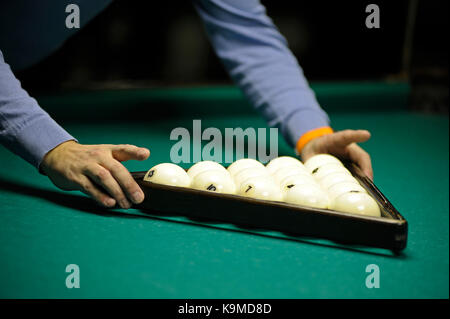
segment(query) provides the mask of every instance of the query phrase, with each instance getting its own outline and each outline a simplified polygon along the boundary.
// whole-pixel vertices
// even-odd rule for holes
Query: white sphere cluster
[[[380,209],[377,203],[357,181],[339,159],[328,154],[318,154],[308,159],[304,164],[299,160],[293,157],[283,156],[272,159],[266,166],[256,160],[248,158],[237,160],[226,168],[220,164],[212,161],[202,161],[193,165],[186,171],[177,165],[169,163],[158,164],[150,169],[144,177],[145,181],[173,186],[186,187],[204,191],[237,195],[262,200],[275,201],[315,208],[328,209],[354,214],[381,217]]]

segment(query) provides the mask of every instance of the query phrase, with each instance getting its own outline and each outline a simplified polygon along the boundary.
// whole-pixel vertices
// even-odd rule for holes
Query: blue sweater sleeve
[[[0,50],[0,143],[10,150],[23,158],[37,168],[38,168],[45,154],[60,144],[66,141],[75,139],[61,127],[40,107],[35,99],[31,98],[21,86],[20,82],[15,77],[8,64],[5,63],[2,52]]]
[[[261,112],[270,126],[278,127],[288,143],[294,147],[299,139],[304,133],[320,127],[329,126],[329,119],[327,115],[320,107],[313,92],[310,88],[296,59],[288,48],[286,41],[266,14],[264,6],[257,0],[197,0],[193,2],[204,23],[208,35],[216,53],[223,63],[231,77],[254,107]]]

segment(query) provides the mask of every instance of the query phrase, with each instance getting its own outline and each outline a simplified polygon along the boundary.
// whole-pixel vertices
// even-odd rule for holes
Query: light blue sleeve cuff
[[[62,143],[71,140],[78,141],[60,126],[49,116],[41,119],[33,123],[21,130],[17,136],[17,142],[22,146],[25,151],[23,155],[23,158],[39,169],[41,163],[45,155],[50,151]]]
[[[53,120],[47,113],[43,112],[16,132],[14,136],[9,136],[4,141],[5,146],[12,151],[23,158],[38,169],[45,155],[57,146],[64,142],[77,139],[73,137]]]
[[[296,145],[301,136],[310,131],[321,127],[325,127],[330,125],[328,118],[326,114],[313,109],[301,109],[290,116],[286,121],[283,128],[284,131],[282,133],[289,145],[295,148]]]

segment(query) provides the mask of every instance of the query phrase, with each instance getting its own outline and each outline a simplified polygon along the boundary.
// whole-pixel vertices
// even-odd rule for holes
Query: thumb
[[[148,158],[150,154],[150,152],[148,149],[139,147],[132,145],[113,145],[111,151],[112,151],[112,155],[115,159],[119,161],[136,160],[144,160]]]
[[[341,147],[345,147],[350,144],[354,143],[358,143],[367,141],[370,137],[371,135],[369,131],[365,130],[345,130],[343,131],[337,132],[329,136],[330,140],[334,140],[332,141],[335,146]]]

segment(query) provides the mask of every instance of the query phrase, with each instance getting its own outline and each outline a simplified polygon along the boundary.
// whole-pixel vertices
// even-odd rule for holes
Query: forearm
[[[252,105],[261,112],[271,126],[279,127],[284,137],[291,146],[295,146],[301,137],[306,133],[319,128],[329,126],[329,120],[326,114],[320,107],[296,59],[288,48],[286,42],[265,12],[265,8],[258,1],[206,0],[200,0],[195,2],[197,10],[204,21],[208,35],[217,54],[234,81],[242,90]]]
[[[40,107],[35,99],[31,98],[21,86],[19,81],[15,77],[8,64],[6,64],[0,50],[0,143],[16,154],[20,156],[38,169],[45,154],[61,143],[74,138],[60,126]]]

